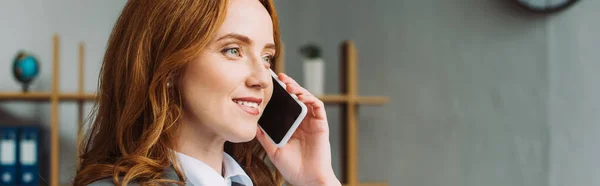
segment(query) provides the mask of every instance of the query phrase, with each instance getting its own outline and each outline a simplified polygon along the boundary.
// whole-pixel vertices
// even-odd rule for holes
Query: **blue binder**
[[[19,150],[18,155],[19,156],[17,166],[18,164],[18,170],[19,182],[21,186],[39,186],[39,168],[38,164],[39,155],[38,157],[39,145],[39,128],[34,126],[29,127],[21,127],[19,138],[19,142],[18,146]]]
[[[18,128],[16,127],[12,127],[2,126],[0,129],[0,185],[7,186],[12,186],[18,184],[17,179],[17,152],[18,146],[17,142]]]

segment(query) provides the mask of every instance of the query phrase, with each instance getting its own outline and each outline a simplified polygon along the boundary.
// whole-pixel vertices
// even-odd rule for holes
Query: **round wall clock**
[[[521,6],[526,9],[530,11],[544,13],[551,13],[560,11],[565,9],[571,6],[580,0],[513,0],[515,1]]]

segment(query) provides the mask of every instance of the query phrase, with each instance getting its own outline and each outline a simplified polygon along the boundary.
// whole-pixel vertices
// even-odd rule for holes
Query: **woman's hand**
[[[311,94],[305,89],[300,86],[290,77],[281,73],[278,78],[287,85],[286,88],[288,92],[297,95],[300,101],[307,105],[308,112],[306,116],[286,145],[281,148],[276,147],[260,129],[257,130],[257,138],[265,150],[272,163],[276,166],[287,182],[296,186],[341,185],[339,181],[334,174],[331,163],[331,154],[329,138],[329,129],[325,110],[323,102]]]

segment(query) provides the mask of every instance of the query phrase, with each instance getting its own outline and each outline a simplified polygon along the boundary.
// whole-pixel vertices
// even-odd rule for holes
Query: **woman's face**
[[[275,51],[272,20],[265,7],[257,0],[230,0],[224,22],[209,43],[195,60],[187,66],[178,82],[182,92],[185,125],[184,129],[203,130],[202,133],[208,132],[228,141],[235,142],[243,142],[252,140],[256,133],[258,120],[271,97],[272,91],[272,81],[269,70]]]

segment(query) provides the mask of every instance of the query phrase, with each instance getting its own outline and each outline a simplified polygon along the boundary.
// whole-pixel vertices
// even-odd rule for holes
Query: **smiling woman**
[[[279,79],[287,85],[287,91],[298,96],[312,110],[284,148],[276,148],[258,128],[257,123],[272,95],[273,85],[269,68],[277,57],[280,47],[278,22],[272,0],[181,0],[173,1],[151,0],[129,0],[124,8],[112,32],[104,58],[99,81],[99,100],[96,106],[95,118],[81,145],[80,162],[73,185],[123,185],[132,184],[151,185],[168,183],[182,185],[281,185],[284,179],[292,185],[340,185],[332,171],[328,128],[323,103],[287,76],[281,74]],[[267,156],[277,169],[271,169],[265,162]]]
[[[83,145],[81,156],[81,164],[75,180],[75,185],[85,185],[103,178],[110,178],[114,184],[124,184],[134,181],[142,183],[167,182],[178,181],[160,179],[177,155],[169,150],[170,148],[191,156],[202,150],[198,142],[208,142],[204,145],[220,144],[222,152],[224,140],[235,142],[251,142],[240,144],[227,143],[227,150],[244,166],[253,169],[247,173],[257,185],[276,185],[280,180],[280,176],[267,168],[263,161],[265,154],[256,141],[251,141],[256,133],[256,121],[259,116],[247,114],[240,107],[247,108],[233,101],[256,102],[263,107],[261,99],[268,100],[270,95],[268,67],[276,52],[279,41],[278,30],[272,28],[276,23],[275,12],[271,1],[200,1],[194,0],[173,2],[145,1],[128,1],[113,31],[104,60],[100,82],[101,97],[97,107],[96,118]],[[178,179],[183,180],[185,175],[176,164],[172,164]],[[237,23],[251,21],[255,26]],[[217,140],[208,140],[216,135],[221,137]],[[172,81],[169,89],[164,85]],[[256,55],[260,55],[261,60],[256,60]]]

